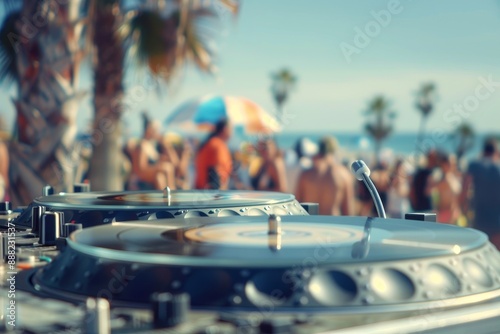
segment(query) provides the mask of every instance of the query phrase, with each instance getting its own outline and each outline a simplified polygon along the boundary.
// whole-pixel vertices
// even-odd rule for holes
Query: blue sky
[[[287,108],[290,119],[284,131],[362,131],[366,105],[375,95],[382,94],[391,100],[393,108],[398,114],[395,127],[397,131],[416,131],[420,117],[414,106],[415,92],[422,83],[430,81],[437,83],[438,101],[429,123],[429,130],[448,131],[460,120],[465,119],[473,123],[478,131],[500,131],[500,0],[473,1],[461,0],[380,1],[284,0],[279,1],[245,0],[236,22],[222,15],[226,27],[219,41],[218,72],[215,77],[204,75],[188,67],[179,81],[164,90],[162,95],[144,85],[142,78],[130,63],[127,77],[129,109],[124,116],[132,134],[139,133],[139,111],[146,109],[157,119],[165,119],[175,107],[188,98],[211,93],[247,96],[272,112],[274,106],[270,92],[270,73],[284,67],[290,68],[299,77],[297,86],[290,98]],[[11,123],[14,113],[9,96],[16,92],[4,90],[0,91],[1,111]],[[91,99],[82,102],[78,118],[82,128],[92,119]],[[368,32],[372,34],[366,46],[357,47],[355,40],[359,31]],[[82,71],[81,88],[91,91],[91,74],[88,69]],[[340,46],[348,44],[357,48],[357,53],[352,54],[349,62]],[[374,13],[392,13],[383,26],[375,20]],[[466,104],[468,110],[452,109]],[[135,89],[141,96],[130,94]],[[486,88],[484,81],[490,81]]]

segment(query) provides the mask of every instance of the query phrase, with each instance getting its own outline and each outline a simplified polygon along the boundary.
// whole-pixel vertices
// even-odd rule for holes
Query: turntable
[[[58,256],[45,266],[20,272],[17,276],[17,288],[30,295],[49,299],[44,303],[54,310],[58,307],[73,310],[66,320],[59,320],[56,327],[74,331],[78,328],[97,328],[94,321],[82,320],[91,317],[105,317],[108,330],[117,333],[165,332],[170,333],[255,333],[368,332],[363,326],[369,324],[370,330],[382,326],[381,333],[421,332],[410,327],[433,330],[458,323],[476,324],[470,318],[492,322],[492,327],[483,321],[478,328],[495,328],[500,315],[500,254],[481,232],[435,223],[366,217],[273,216],[169,219],[152,221],[118,222],[73,232]],[[100,302],[104,315],[95,310]],[[74,318],[79,319],[76,323],[64,323]],[[212,331],[202,331],[208,326]]]
[[[83,301],[89,297],[108,299],[112,306],[145,307],[150,304],[151,296],[157,292],[184,293],[189,294],[193,308],[214,309],[250,310],[272,306],[274,310],[357,312],[370,312],[412,310],[435,306],[437,302],[440,307],[461,305],[500,297],[500,255],[480,232],[440,224],[386,219],[364,219],[360,217],[294,216],[280,218],[271,216],[267,219],[252,217],[186,219],[181,222],[157,221],[153,224],[121,223],[86,229],[72,234],[60,255],[50,263],[37,271],[29,278],[35,292],[73,302]],[[119,273],[122,286],[112,293],[108,291],[109,280]],[[370,226],[370,242],[361,246],[367,222]]]
[[[271,192],[202,190],[204,191],[176,190],[171,191],[167,188],[163,191],[107,192],[93,192],[65,193],[43,196],[36,199],[14,220],[17,229],[36,229],[40,224],[41,216],[45,211],[57,212],[61,219],[61,223],[82,224],[83,228],[119,221],[164,219],[173,218],[210,217],[270,215],[268,214],[289,215],[308,215],[307,211],[296,201],[293,195]]]
[[[13,221],[9,212],[5,221],[23,226],[15,232],[17,271],[4,264],[0,265],[0,277],[5,290],[13,288],[8,279],[15,279],[16,327],[9,326],[11,298],[1,294],[0,301],[5,312],[0,327],[20,333],[256,333],[497,333],[500,322],[500,254],[483,233],[470,229],[424,221],[387,219],[366,171],[366,166],[359,164],[355,175],[366,183],[375,199],[380,217],[338,217],[309,215],[291,195],[273,193],[237,192],[143,192],[61,194],[38,198]],[[0,241],[6,246],[4,232]]]

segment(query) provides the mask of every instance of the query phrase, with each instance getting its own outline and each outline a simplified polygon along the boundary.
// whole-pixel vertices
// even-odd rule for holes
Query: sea
[[[328,136],[332,136],[336,138],[339,144],[339,154],[342,159],[362,158],[374,161],[374,151],[375,143],[371,137],[362,132],[314,131],[302,131],[292,132],[288,131],[272,135],[274,139],[277,142],[279,149],[285,152],[292,151],[299,140],[306,138],[313,142],[317,142],[323,137]],[[397,158],[404,158],[421,156],[430,149],[437,149],[449,153],[455,154],[457,147],[457,140],[448,135],[443,135],[439,137],[432,134],[424,135],[423,139],[419,144],[417,132],[395,132],[382,141],[381,152],[382,158],[388,158],[390,162]],[[491,134],[483,133],[475,134],[474,142],[464,156],[463,163],[475,158],[479,157],[484,139]],[[231,149],[236,150],[240,148],[243,142],[255,143],[260,137],[246,135],[242,129],[235,129],[230,144]],[[206,135],[200,134],[186,134],[178,133],[182,136],[195,137],[202,141]],[[89,136],[82,133],[78,138],[81,140]],[[140,134],[136,134],[132,137],[139,138]],[[125,136],[124,140],[131,137]]]
[[[372,138],[362,133],[348,132],[340,132],[319,131],[315,132],[285,132],[277,134],[273,136],[281,150],[293,149],[300,138],[307,138],[314,142],[318,142],[323,136],[332,136],[336,138],[340,147],[340,151],[346,156],[368,156],[373,155],[375,144]],[[418,137],[418,133],[403,133],[401,132],[392,134],[382,142],[381,151],[381,156],[394,157],[405,157],[417,155],[421,155],[431,149],[437,149],[449,153],[455,153],[457,148],[457,140],[450,136],[444,135],[440,137],[429,135],[425,135],[419,145]],[[479,156],[483,141],[487,134],[479,134],[475,136],[474,143],[464,156],[467,160],[475,158]],[[242,136],[242,139],[251,141],[256,138]]]

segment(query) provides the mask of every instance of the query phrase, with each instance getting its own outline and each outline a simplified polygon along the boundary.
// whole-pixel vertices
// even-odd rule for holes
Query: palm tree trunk
[[[461,159],[465,153],[467,144],[466,141],[465,137],[461,136],[459,140],[459,143],[457,147],[456,154],[456,158],[459,163]]]
[[[16,136],[10,144],[9,151],[11,163],[9,171],[11,200],[14,206],[26,205],[41,194],[42,187],[48,184],[54,187],[56,191],[72,191],[74,170],[78,164],[78,156],[74,154],[74,141],[77,130],[76,119],[78,108],[78,96],[77,92],[78,70],[81,54],[79,45],[83,23],[78,21],[81,1],[40,1],[24,0],[21,15],[24,20],[18,23],[18,30],[23,37],[18,45],[17,69],[19,76],[17,98],[13,99],[16,110]]]
[[[282,103],[277,103],[277,113],[276,118],[281,126],[283,126],[284,118],[284,104]]]
[[[423,115],[421,118],[421,120],[419,130],[417,137],[417,152],[420,152],[422,142],[425,136],[425,127],[427,118],[428,117]]]
[[[123,88],[122,84],[123,74],[124,50],[116,32],[117,27],[121,20],[117,4],[111,5],[97,4],[92,24],[95,32],[93,40],[96,51],[96,62],[94,72],[94,101],[95,115],[93,127],[93,152],[90,164],[90,181],[92,190],[123,190],[123,185],[122,173],[121,134],[120,120],[122,110]]]
[[[380,154],[382,145],[382,141],[378,139],[376,139],[375,142],[375,160],[377,167],[380,163]]]

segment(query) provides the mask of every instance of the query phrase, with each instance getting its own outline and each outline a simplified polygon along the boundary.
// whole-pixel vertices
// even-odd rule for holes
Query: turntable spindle
[[[282,245],[282,240],[281,217],[274,214],[271,214],[268,219],[268,247],[274,252],[278,251],[281,249]]]
[[[169,187],[166,187],[163,191],[163,197],[167,199],[167,205],[170,205],[171,203],[171,191]]]
[[[281,217],[277,216],[278,215],[271,214],[268,219],[268,234],[273,235],[280,234],[282,233],[281,226]]]

